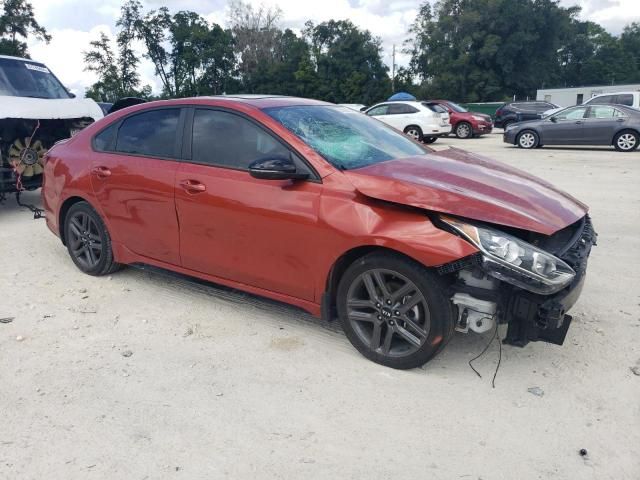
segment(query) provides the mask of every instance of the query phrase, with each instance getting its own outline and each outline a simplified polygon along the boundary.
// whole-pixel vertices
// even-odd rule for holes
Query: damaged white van
[[[101,109],[92,99],[79,99],[69,92],[50,70],[43,64],[32,60],[5,56],[0,56],[0,196],[8,193],[35,189],[41,186],[44,156],[47,150],[56,142],[74,135],[78,131],[104,116]]]

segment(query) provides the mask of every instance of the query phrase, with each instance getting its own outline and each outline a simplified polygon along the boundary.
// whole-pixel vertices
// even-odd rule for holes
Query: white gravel
[[[360,357],[335,325],[325,325],[297,309],[175,276],[129,268],[110,277],[92,278],[77,271],[58,239],[10,199],[0,207],[0,318],[15,317],[14,321],[0,324],[0,479],[151,479],[284,478],[372,479],[407,478],[491,480],[564,479],[640,479],[640,377],[631,370],[640,364],[640,152],[621,154],[609,149],[550,149],[523,151],[502,144],[499,134],[467,141],[439,139],[436,148],[452,145],[484,153],[548,179],[590,205],[600,244],[593,250],[586,287],[572,314],[576,315],[563,348],[535,342],[523,349],[505,346],[495,390],[490,385],[497,358],[497,343],[475,364],[484,377],[478,378],[466,363],[483,348],[489,337],[457,335],[443,353],[423,369],[402,372],[381,367]],[[23,195],[24,201],[39,202],[38,192]]]

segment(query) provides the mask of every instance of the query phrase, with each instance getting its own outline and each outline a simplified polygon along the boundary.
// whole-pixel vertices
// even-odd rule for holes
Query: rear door
[[[91,182],[102,212],[108,223],[113,239],[137,254],[171,264],[179,265],[179,234],[175,206],[175,176],[178,168],[182,136],[178,134],[184,122],[184,111],[180,108],[160,108],[133,114],[104,130],[95,137],[93,147],[96,151],[92,159]]]
[[[268,131],[246,116],[226,110],[209,108],[196,108],[191,110],[187,122],[185,161],[181,166],[176,177],[176,205],[180,226],[180,246],[182,265],[192,270],[306,300],[314,300],[314,253],[310,246],[315,245],[319,236],[318,213],[322,185],[316,173],[285,144]],[[278,158],[290,155],[299,171],[311,174],[311,181],[263,180],[253,178],[248,171],[249,165],[259,159]]]
[[[625,123],[626,117],[621,111],[610,105],[590,105],[584,127],[585,143],[593,145],[610,145],[616,132],[619,128],[621,123]]]
[[[541,142],[546,145],[550,145],[554,144],[561,145],[569,145],[582,144],[585,142],[584,133],[585,116],[588,109],[585,105],[564,110],[559,113],[551,116],[543,122],[540,128],[542,136]]]

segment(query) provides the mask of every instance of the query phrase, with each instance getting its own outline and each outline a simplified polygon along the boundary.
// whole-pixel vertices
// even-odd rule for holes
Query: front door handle
[[[94,167],[91,171],[94,175],[100,178],[106,178],[110,176],[111,176],[111,170],[106,167],[102,166],[97,166],[99,167]]]
[[[583,124],[583,121],[579,120],[580,121],[576,121],[575,124]]]
[[[180,182],[180,186],[188,193],[192,194],[204,192],[206,191],[206,186],[200,182],[193,180],[185,180]]]

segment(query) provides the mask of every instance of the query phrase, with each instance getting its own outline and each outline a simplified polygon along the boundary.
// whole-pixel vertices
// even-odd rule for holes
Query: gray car
[[[627,152],[635,150],[640,145],[640,110],[622,105],[585,105],[567,108],[543,119],[521,122],[507,126],[503,136],[503,141],[525,149],[538,148],[544,145],[612,145],[619,151]]]

